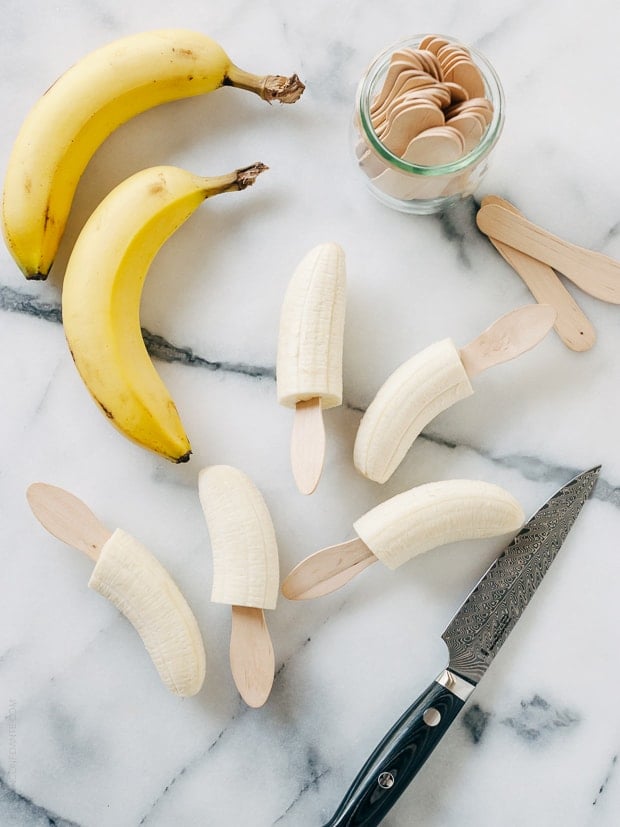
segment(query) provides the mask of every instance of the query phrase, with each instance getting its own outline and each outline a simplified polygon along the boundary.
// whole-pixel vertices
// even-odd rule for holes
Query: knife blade
[[[449,652],[448,666],[411,705],[380,742],[357,775],[331,820],[323,827],[377,827],[424,764],[466,702],[525,609],[554,559],[596,483],[600,470],[598,466],[578,475],[559,490],[536,512],[487,570],[453,617],[442,635]]]

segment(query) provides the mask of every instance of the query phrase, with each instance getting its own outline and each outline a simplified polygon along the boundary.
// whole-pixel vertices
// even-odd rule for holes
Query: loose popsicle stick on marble
[[[596,341],[596,331],[588,318],[565,287],[556,273],[550,266],[495,239],[489,238],[492,244],[500,254],[522,279],[538,303],[551,305],[557,312],[554,328],[559,337],[569,349],[578,352],[588,351]],[[500,205],[515,213],[520,212],[511,203],[495,195],[489,195],[482,198],[482,206],[493,204]]]
[[[93,561],[97,561],[101,550],[112,534],[80,499],[64,489],[45,483],[33,483],[28,488],[26,494],[27,500],[34,514],[46,530],[58,539],[84,553]]]
[[[312,554],[295,566],[283,582],[281,589],[283,595],[290,600],[298,600],[311,599],[328,594],[343,586],[363,570],[372,564],[378,559],[358,536],[357,538],[322,549]]]
[[[475,339],[458,352],[468,377],[472,378],[487,369],[515,358],[536,346],[552,328],[557,315],[555,309],[549,305],[536,304],[525,306],[512,311],[501,317]]]
[[[321,401],[318,396],[309,400],[301,401],[296,404],[291,441],[291,462],[294,479],[300,492],[304,494],[311,494],[317,487],[324,465],[326,441]]]
[[[598,299],[614,304],[620,304],[620,263],[604,254],[575,245],[558,237],[529,221],[520,214],[516,214],[496,204],[490,204],[479,209],[476,219],[479,229],[488,236],[506,244],[547,264],[575,283],[580,289]]]
[[[270,695],[275,673],[275,657],[272,642],[263,612],[261,608],[232,605],[231,610],[232,625],[229,650],[231,670],[235,684],[241,696],[248,706],[255,708],[262,707]]]

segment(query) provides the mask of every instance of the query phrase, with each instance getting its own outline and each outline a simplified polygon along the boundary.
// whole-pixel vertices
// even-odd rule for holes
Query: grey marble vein
[[[161,336],[142,328],[143,337],[148,351],[153,357],[169,363],[173,362],[195,367],[201,367],[213,371],[222,371],[228,373],[238,373],[253,378],[266,378],[275,379],[275,367],[257,366],[241,362],[213,361],[197,355],[193,352],[191,348],[174,345]]]
[[[512,716],[503,719],[502,723],[511,729],[517,737],[529,743],[544,742],[554,734],[561,730],[571,729],[580,723],[581,717],[577,711],[568,708],[560,709],[554,706],[548,701],[536,693],[530,700],[521,701],[519,711]]]
[[[139,822],[139,827],[148,823],[151,817],[158,808],[168,793],[181,778],[189,771],[193,769],[201,763],[204,758],[212,752],[215,747],[219,744],[231,725],[240,715],[235,713],[231,718],[227,726],[222,729],[206,748],[202,750],[191,759],[179,770],[175,773],[159,795],[152,803]]]
[[[253,378],[266,378],[275,379],[275,368],[270,366],[259,366],[241,362],[213,361],[195,354],[191,348],[174,344],[157,334],[142,327],[142,332],[148,352],[153,357],[169,363],[179,363],[187,366],[204,368],[209,370],[240,374]],[[5,285],[0,287],[0,310],[28,315],[48,321],[60,323],[62,318],[60,305],[42,300],[30,294],[26,294]]]
[[[468,709],[461,718],[461,723],[467,731],[472,741],[476,744],[480,742],[486,730],[491,719],[491,713],[484,710],[477,703],[473,703]]]
[[[524,478],[533,481],[546,481],[555,480],[564,482],[585,469],[549,463],[539,458],[520,454],[496,455],[480,446],[456,442],[425,430],[418,438],[448,449],[468,449],[500,466],[518,470]],[[155,358],[163,361],[228,373],[243,375],[251,378],[275,380],[275,367],[255,365],[244,362],[214,361],[194,353],[191,348],[173,344],[161,336],[143,328],[142,331],[148,351]],[[48,302],[5,285],[0,285],[0,310],[21,313],[57,323],[61,322],[61,305]],[[600,477],[592,497],[620,507],[620,487],[614,487]],[[443,223],[444,231],[454,233],[454,239],[458,235],[460,223],[447,218],[444,213]],[[366,408],[345,402],[345,407],[354,412],[363,414]],[[466,233],[459,244],[462,249],[461,255],[465,256]],[[475,209],[472,202],[466,209]]]
[[[36,803],[25,796],[18,793],[7,784],[4,779],[0,777],[0,823],[5,827],[44,827],[48,824],[52,827],[81,827],[77,823],[64,818]]]
[[[615,774],[617,768],[618,758],[618,754],[614,754],[612,758],[608,772],[603,782],[599,788],[595,797],[592,802],[592,806],[596,806],[598,802],[605,792],[613,775]]]
[[[331,768],[322,766],[317,750],[312,746],[308,746],[306,755],[307,773],[307,781],[303,784],[298,793],[285,810],[273,823],[274,825],[280,822],[292,811],[307,792],[312,789],[316,788],[321,780],[331,772]]]
[[[6,285],[0,285],[0,310],[28,315],[43,319],[49,321],[60,323],[61,319],[61,308],[59,304],[45,301],[31,294],[27,294],[12,288]]]
[[[458,262],[470,270],[472,266],[468,250],[469,245],[476,238],[475,217],[480,205],[472,198],[468,198],[439,213],[437,217],[440,223],[442,233],[447,241],[456,247]]]

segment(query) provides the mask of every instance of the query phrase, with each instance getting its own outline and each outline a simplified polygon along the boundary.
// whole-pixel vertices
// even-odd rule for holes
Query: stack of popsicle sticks
[[[382,87],[370,106],[370,118],[377,136],[389,151],[410,163],[423,166],[433,166],[451,163],[474,149],[482,138],[493,116],[493,106],[485,96],[484,81],[468,50],[436,36],[426,36],[417,49],[404,48],[393,53]],[[386,170],[382,161],[366,150],[361,153],[360,163],[372,177],[384,175]]]
[[[561,274],[586,293],[600,300],[620,305],[620,262],[600,253],[583,248],[559,238],[529,221],[510,203],[496,196],[486,196],[476,218],[479,229],[486,235],[504,258],[522,278],[538,302],[548,304],[556,309],[557,317],[554,327],[563,342],[573,351],[585,351],[592,347],[596,338],[593,326],[556,274]]]

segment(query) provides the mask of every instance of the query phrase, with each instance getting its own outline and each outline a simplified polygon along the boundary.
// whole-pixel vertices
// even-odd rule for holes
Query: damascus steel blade
[[[529,602],[557,554],[595,484],[600,470],[599,466],[580,474],[553,495],[524,526],[489,568],[457,612],[442,635],[450,654],[449,670],[476,684],[485,672]]]

